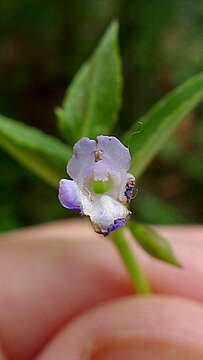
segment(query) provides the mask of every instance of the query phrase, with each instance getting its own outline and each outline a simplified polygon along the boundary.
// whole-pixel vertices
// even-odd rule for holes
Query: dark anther
[[[126,189],[124,194],[125,194],[126,197],[128,202],[130,202],[133,197],[135,186],[135,180],[133,179],[129,179],[129,180],[126,185]]]
[[[95,162],[97,162],[103,159],[102,158],[103,151],[99,150],[100,151],[95,151],[94,154],[95,158]]]

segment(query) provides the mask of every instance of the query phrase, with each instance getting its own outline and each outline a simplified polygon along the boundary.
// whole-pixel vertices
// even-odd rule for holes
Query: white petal
[[[81,191],[81,201],[83,205],[83,210],[84,214],[90,216],[92,223],[96,225],[100,232],[104,233],[108,232],[108,228],[113,224],[115,220],[120,219],[126,218],[130,213],[128,209],[124,205],[107,195],[93,195],[91,194],[88,196]]]

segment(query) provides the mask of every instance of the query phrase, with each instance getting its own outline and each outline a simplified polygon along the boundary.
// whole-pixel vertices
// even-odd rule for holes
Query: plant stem
[[[133,253],[123,233],[123,230],[119,229],[118,231],[112,232],[110,236],[118,251],[120,255],[132,282],[134,290],[138,293],[142,294],[146,294],[151,292],[149,284],[136,258],[135,258]]]

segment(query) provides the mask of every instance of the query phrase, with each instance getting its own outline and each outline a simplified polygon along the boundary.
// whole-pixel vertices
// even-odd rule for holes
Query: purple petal
[[[74,145],[73,150],[73,155],[69,162],[67,167],[67,171],[71,178],[78,182],[79,182],[85,178],[88,174],[90,168],[95,162],[95,157],[94,153],[96,150],[96,141],[94,140],[90,140],[89,138],[85,137],[81,139]]]
[[[73,210],[77,210],[82,211],[82,206],[79,195],[78,194],[78,188],[75,182],[70,180],[64,179],[63,178],[60,182],[59,187],[59,199],[63,207]]]
[[[130,165],[130,161],[131,159],[130,154],[128,148],[123,145],[116,137],[110,136],[98,136],[97,139],[97,151],[101,150],[103,152],[102,156],[102,160],[109,163],[110,164],[115,168],[126,171],[129,169]]]
[[[128,220],[128,216],[127,218],[121,218],[114,220],[114,223],[109,226],[106,233],[105,231],[103,234],[105,236],[109,234],[111,232],[116,230],[125,225],[127,220]]]

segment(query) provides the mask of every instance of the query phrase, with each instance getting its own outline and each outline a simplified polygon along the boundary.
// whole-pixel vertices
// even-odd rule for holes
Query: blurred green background
[[[116,135],[120,135],[158,100],[169,91],[203,69],[203,0],[152,0],[110,0],[76,0],[72,1],[62,0],[0,0],[0,45],[1,49],[0,64],[0,113],[40,128],[47,132],[58,136],[54,113],[55,106],[60,105],[65,91],[73,76],[83,62],[91,53],[101,36],[112,19],[118,18],[120,22],[120,42],[124,79],[123,104],[120,121]],[[181,126],[155,159],[137,185],[138,191],[134,205],[135,215],[140,221],[161,224],[202,223],[203,215],[203,119],[203,104],[185,119]],[[0,180],[0,231],[7,230],[67,217],[69,213],[58,204],[56,191],[30,173],[4,152],[0,152],[1,175]]]

